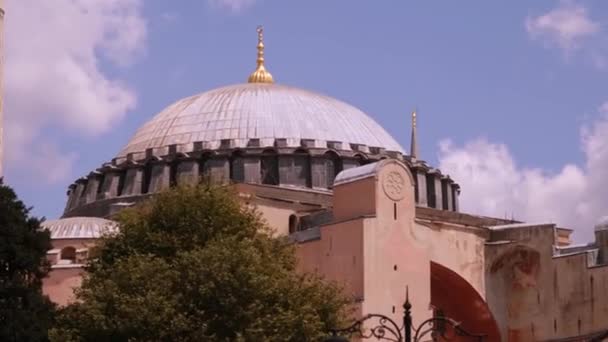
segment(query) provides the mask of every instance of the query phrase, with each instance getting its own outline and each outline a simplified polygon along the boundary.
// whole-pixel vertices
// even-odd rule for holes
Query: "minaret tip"
[[[411,158],[416,159],[418,158],[417,134],[417,109],[415,109],[412,113],[411,143],[410,148],[410,154]]]

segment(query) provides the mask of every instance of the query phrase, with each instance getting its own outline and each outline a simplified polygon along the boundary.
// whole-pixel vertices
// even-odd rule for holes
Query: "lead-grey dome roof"
[[[284,139],[287,146],[300,146],[303,139],[314,141],[315,146],[326,147],[328,142],[342,142],[342,149],[350,149],[350,144],[356,144],[383,148],[389,151],[403,151],[400,145],[375,121],[357,108],[336,99],[305,90],[277,84],[250,83],[222,87],[177,101],[162,111],[138,129],[130,141],[118,155],[119,159],[130,153],[139,153],[151,149],[165,148],[171,145],[183,146],[180,150],[188,151],[194,142],[204,142],[207,149],[217,149],[223,141],[230,140],[230,147],[247,147],[251,139],[259,139],[258,143],[260,147],[274,146],[276,139]]]

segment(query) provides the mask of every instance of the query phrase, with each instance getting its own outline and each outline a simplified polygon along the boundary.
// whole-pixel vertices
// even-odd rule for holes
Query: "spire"
[[[410,154],[411,158],[417,159],[418,157],[417,135],[417,123],[416,121],[417,117],[417,113],[416,108],[412,113],[412,126],[411,137]]]
[[[265,69],[264,62],[264,54],[263,31],[263,27],[258,25],[257,30],[258,36],[258,40],[257,51],[258,49],[257,58],[257,66],[255,71],[249,76],[248,81],[250,83],[274,83],[272,75]]]

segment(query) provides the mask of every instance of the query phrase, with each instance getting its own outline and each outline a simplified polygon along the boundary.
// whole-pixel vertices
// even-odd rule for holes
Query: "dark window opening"
[[[62,249],[60,253],[60,259],[63,260],[68,260],[74,263],[76,259],[76,249],[73,247],[66,247]]]
[[[442,208],[445,210],[447,210],[449,205],[448,192],[448,185],[447,181],[443,181],[441,182],[442,200]]]
[[[427,174],[426,176],[427,190],[427,196],[428,206],[432,208],[437,208],[435,186],[435,178],[432,174]]]
[[[176,159],[176,161],[173,161],[170,165],[170,181],[169,183],[170,187],[174,187],[178,185],[178,167],[179,163]]]
[[[415,202],[416,204],[419,203],[419,184],[417,175],[414,171],[413,173],[415,192]]]
[[[105,174],[103,174],[99,177],[98,182],[97,193],[98,195],[102,193],[104,188],[105,178]]]
[[[244,159],[241,152],[238,151],[233,153],[230,159],[230,179],[234,182],[244,182]]]
[[[261,174],[261,180],[262,184],[275,185],[279,185],[279,167],[278,158],[277,154],[273,151],[264,151],[261,158],[261,166],[260,170]]]
[[[342,162],[340,158],[336,153],[332,152],[325,153],[326,161],[326,173],[328,188],[332,188],[336,176],[342,171],[343,167]]]
[[[144,166],[143,173],[143,175],[141,191],[142,194],[146,194],[149,193],[152,176],[152,165],[149,163]]]
[[[311,159],[309,154],[305,151],[296,151],[294,155],[294,171],[296,178],[296,182],[300,185],[312,188],[311,167]]]
[[[121,196],[123,194],[124,186],[126,175],[126,171],[122,171],[119,175],[117,190],[117,196]]]
[[[198,172],[199,182],[205,182],[208,176],[206,168],[209,157],[208,155],[203,155],[198,161]]]

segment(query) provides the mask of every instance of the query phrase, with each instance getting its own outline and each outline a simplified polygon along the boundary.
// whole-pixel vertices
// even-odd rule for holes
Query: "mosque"
[[[460,187],[455,181],[420,158],[417,152],[416,113],[412,115],[411,147],[408,153],[369,115],[342,101],[307,90],[275,83],[272,74],[265,68],[263,31],[258,28],[257,67],[246,83],[223,87],[181,99],[165,108],[137,130],[126,146],[112,159],[70,185],[63,217],[43,223],[51,233],[54,248],[47,253],[53,268],[43,288],[53,301],[63,305],[73,300],[73,288],[79,286],[88,252],[102,233],[120,228],[111,220],[114,214],[176,184],[194,183],[203,175],[219,184],[232,183],[245,204],[256,206],[278,235],[286,235],[296,244],[300,269],[321,274],[344,285],[356,298],[356,315],[379,313],[400,321],[407,285],[415,324],[435,315],[444,315],[460,322],[465,330],[487,335],[487,341],[590,341],[608,336],[608,219],[595,227],[596,242],[578,247],[570,243],[571,230],[548,223],[532,224],[462,213],[459,206]]]

